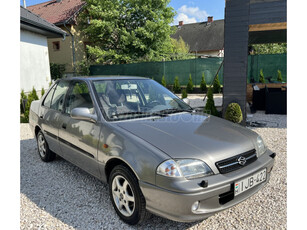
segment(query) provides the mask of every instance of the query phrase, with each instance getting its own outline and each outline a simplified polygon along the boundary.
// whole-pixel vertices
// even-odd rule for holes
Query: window
[[[74,82],[73,85],[67,98],[65,113],[70,114],[72,109],[79,107],[88,108],[92,113],[94,112],[93,105],[89,92],[87,85],[85,82]]]
[[[50,90],[48,94],[45,98],[43,104],[43,106],[48,107],[50,108],[52,97],[55,90],[55,86],[53,86],[51,90]]]
[[[63,111],[63,108],[65,96],[69,86],[69,82],[65,81],[60,81],[57,86],[54,93],[51,104],[51,108],[56,110]]]
[[[55,51],[59,51],[60,49],[60,43],[61,42],[57,41],[52,43],[53,45],[53,50]]]

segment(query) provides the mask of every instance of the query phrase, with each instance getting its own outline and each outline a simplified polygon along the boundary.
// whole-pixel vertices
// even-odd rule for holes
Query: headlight
[[[189,159],[181,159],[179,160],[168,160],[160,164],[157,169],[157,174],[164,175],[162,176],[177,177],[184,177],[187,179],[191,179],[206,176],[214,174],[207,164],[199,160]]]
[[[259,157],[266,151],[266,147],[264,142],[262,138],[259,136],[258,135],[257,140],[258,156]]]

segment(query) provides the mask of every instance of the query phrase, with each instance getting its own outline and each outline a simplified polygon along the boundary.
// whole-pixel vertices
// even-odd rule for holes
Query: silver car
[[[108,184],[111,201],[119,217],[125,222],[132,225],[142,222],[151,213],[173,220],[183,222],[190,222],[203,219],[237,204],[251,196],[268,183],[274,162],[275,154],[268,149],[259,135],[248,129],[220,118],[197,112],[171,92],[153,80],[139,77],[104,76],[106,77],[75,77],[56,81],[40,100],[32,102],[30,112],[30,125],[37,140],[39,157],[46,162],[52,161],[58,155]]]

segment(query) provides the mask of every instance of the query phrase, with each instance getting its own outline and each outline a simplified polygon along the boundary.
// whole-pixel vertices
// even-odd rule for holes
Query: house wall
[[[51,82],[49,61],[47,39],[45,36],[30,32],[25,30],[21,30],[20,33],[20,90],[24,90],[25,93],[30,92],[34,86],[36,90],[40,91],[42,88],[47,89],[49,88],[49,83]]]
[[[73,59],[72,42],[72,38],[70,35],[66,37],[64,42],[62,38],[56,38],[48,39],[49,56],[50,62],[51,63],[61,64],[65,64],[65,68],[66,68],[65,72],[68,76],[73,74]],[[80,32],[80,31],[77,25],[66,25],[71,31],[74,36],[75,53],[75,57],[76,63],[81,61],[85,59],[86,55],[84,43],[84,39]],[[57,42],[57,40],[60,44],[60,50],[54,50],[53,46],[53,42]],[[69,34],[68,30],[63,26],[59,26],[62,30],[66,31]]]

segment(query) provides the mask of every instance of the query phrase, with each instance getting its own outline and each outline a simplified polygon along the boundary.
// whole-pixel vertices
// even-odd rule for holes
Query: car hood
[[[217,161],[236,155],[255,148],[255,142],[257,134],[252,131],[241,126],[217,117],[204,114],[186,113],[182,113],[178,114],[173,114],[166,117],[151,119],[139,119],[122,122],[118,122],[117,125],[156,147],[168,155],[172,158],[190,158],[204,160],[212,169]]]

